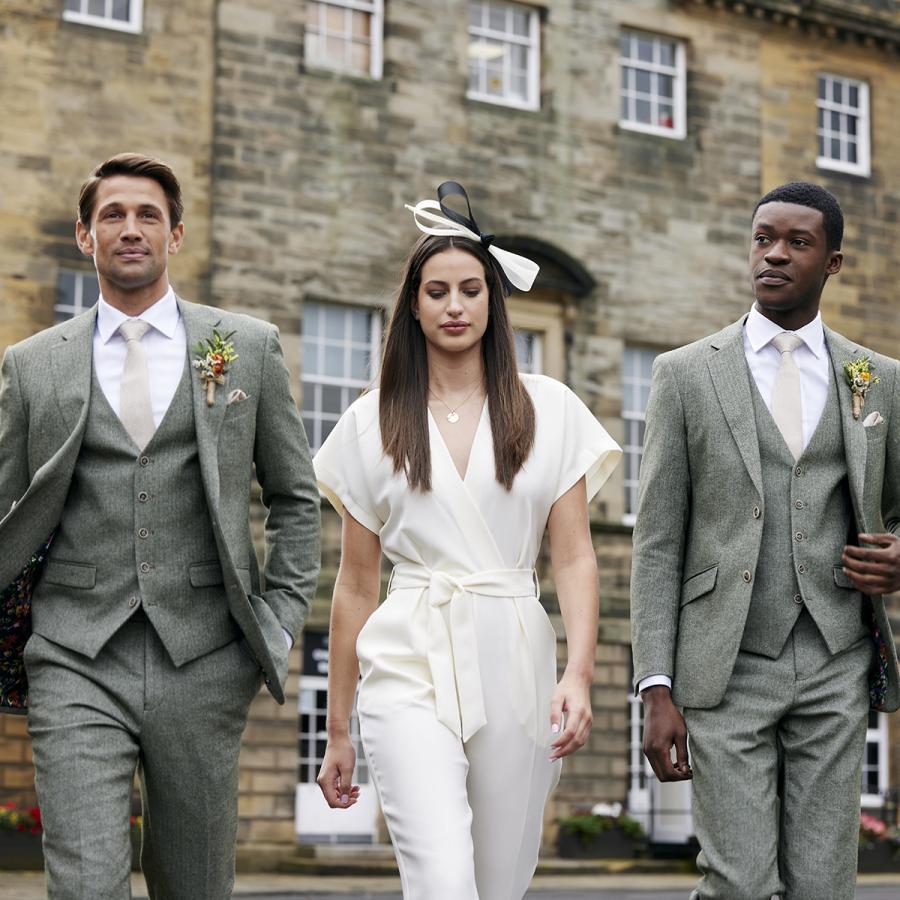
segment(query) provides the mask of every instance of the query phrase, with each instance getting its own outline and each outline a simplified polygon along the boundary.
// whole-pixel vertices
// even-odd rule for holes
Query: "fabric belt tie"
[[[432,571],[422,566],[403,563],[394,568],[388,590],[419,589],[426,593],[429,607],[427,655],[434,686],[437,718],[465,742],[487,723],[483,697],[475,622],[474,595],[502,598],[533,597],[539,594],[536,574],[533,569],[492,570],[456,577],[442,571]]]

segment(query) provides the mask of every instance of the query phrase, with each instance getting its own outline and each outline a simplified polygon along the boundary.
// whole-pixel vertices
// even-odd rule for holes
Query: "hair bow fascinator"
[[[530,290],[539,270],[539,266],[531,260],[493,245],[494,234],[482,233],[475,221],[466,191],[458,182],[444,181],[437,189],[437,200],[422,200],[414,206],[405,205],[413,214],[415,222],[420,231],[430,235],[463,237],[479,243],[496,259],[507,282],[507,289],[517,288],[524,291]],[[465,199],[468,215],[460,214],[443,203],[445,196],[459,194]]]

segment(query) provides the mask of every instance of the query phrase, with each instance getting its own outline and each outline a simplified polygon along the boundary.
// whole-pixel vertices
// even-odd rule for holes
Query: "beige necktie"
[[[146,322],[135,319],[129,319],[122,323],[118,330],[125,340],[127,348],[121,383],[120,408],[120,418],[127,432],[141,450],[148,444],[156,429],[151,402],[149,375],[146,352],[140,340],[151,326]]]
[[[793,353],[804,341],[795,334],[783,332],[774,337],[771,342],[781,354],[781,363],[776,377],[772,400],[772,416],[795,460],[801,456],[803,451],[803,420],[801,396],[800,375]]]

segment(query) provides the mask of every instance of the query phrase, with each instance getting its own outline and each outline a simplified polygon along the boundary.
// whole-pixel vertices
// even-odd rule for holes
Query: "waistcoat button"
[[[752,511],[753,517],[758,519],[761,515],[761,511],[759,506],[755,506]]]
[[[805,506],[802,500],[796,500],[794,505],[796,509],[801,509]]]
[[[804,564],[800,564],[797,568],[798,573],[803,574],[805,574],[806,570],[806,566]]]
[[[139,568],[142,573],[149,573],[151,568],[150,564],[146,562],[141,562]]]
[[[798,542],[803,540],[803,536],[802,532],[797,532],[795,536],[795,537]]]
[[[793,601],[797,604],[801,604],[803,603],[803,599],[801,594],[798,593],[793,596]]]
[[[146,528],[141,528],[138,533],[139,537],[145,539],[149,536],[149,530]]]
[[[128,602],[128,606],[132,608],[136,606],[138,601],[136,597],[133,596],[129,598]]]
[[[149,457],[145,456],[141,456],[139,461],[141,466],[144,467],[148,466],[150,464],[150,460]]]
[[[149,497],[149,493],[145,491],[138,492],[138,498],[139,502],[143,503],[148,501]]]
[[[752,575],[749,570],[745,570],[742,574],[742,578],[746,583],[750,583],[752,579]]]
[[[797,466],[794,471],[795,471],[795,475],[799,477],[802,473],[802,468],[799,466]]]

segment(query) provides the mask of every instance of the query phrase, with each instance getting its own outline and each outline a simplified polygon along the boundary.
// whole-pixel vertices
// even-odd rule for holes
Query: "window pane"
[[[469,25],[477,27],[482,25],[484,7],[481,2],[471,2],[469,6]]]
[[[830,126],[832,131],[837,132],[841,132],[841,114],[836,112],[832,111],[830,117]]]
[[[489,7],[488,25],[492,30],[506,32],[506,7],[491,3]]]
[[[329,31],[341,33],[345,32],[346,11],[340,7],[329,4],[325,6],[325,26]]]
[[[855,141],[848,141],[846,145],[847,147],[847,161],[856,164],[858,161],[858,156],[857,145]]]
[[[89,0],[88,5],[88,13],[95,16],[106,17],[106,5],[105,0]]]
[[[364,310],[355,309],[350,311],[351,323],[351,337],[354,342],[368,344],[370,337],[370,330],[371,314]]]
[[[634,69],[630,67],[623,69],[623,85],[626,90],[631,91],[635,91],[636,81],[636,74]]]
[[[827,85],[828,83],[826,78],[820,76],[818,79],[818,99],[827,99]]]
[[[112,18],[119,21],[128,22],[130,21],[130,0],[113,0],[112,9]]]
[[[512,30],[514,34],[525,37],[529,36],[529,14],[524,11],[514,10],[512,14]]]
[[[331,377],[340,377],[344,375],[344,352],[343,347],[326,345],[324,348],[324,375]]]
[[[512,74],[510,89],[512,95],[523,102],[527,100],[527,75],[523,74]]]
[[[821,129],[825,127],[825,110],[820,108],[817,110],[818,116],[818,128]]]
[[[487,64],[486,69],[486,77],[487,75],[486,87],[487,93],[493,95],[502,96],[503,90],[502,67],[492,62]]]
[[[832,138],[830,142],[830,158],[836,160],[840,160],[841,156],[840,151],[840,138]]]
[[[630,35],[626,34],[622,34],[620,37],[620,53],[623,58],[631,58],[631,45],[632,39]]]
[[[662,65],[671,66],[675,66],[675,44],[671,42],[659,41],[660,60],[659,61]]]
[[[857,85],[852,85],[852,83],[849,87],[849,97],[848,102],[850,106],[859,108],[859,89]]]
[[[857,117],[853,116],[845,116],[846,125],[846,129],[848,134],[856,136],[857,132]]]
[[[656,75],[657,85],[657,91],[661,98],[674,98],[674,79],[672,76],[662,75]]]
[[[522,72],[527,71],[528,59],[528,48],[520,45],[510,45],[511,57],[511,62],[513,69]]]
[[[352,12],[352,33],[357,38],[362,37],[369,38],[371,35],[371,26],[372,18],[371,14],[356,10]]]
[[[370,355],[368,351],[364,350],[352,350],[350,356],[351,369],[350,376],[355,379],[366,381],[369,379],[369,359]]]
[[[321,412],[339,415],[343,411],[342,398],[343,388],[328,385],[322,385],[321,390]]]
[[[336,422],[325,420],[321,421],[321,436],[317,446],[321,446],[330,434],[334,427]]]
[[[345,58],[345,42],[342,38],[326,36],[324,39],[320,39],[320,61],[324,64],[335,68],[339,68],[343,67]]]
[[[658,125],[667,128],[673,128],[674,124],[673,107],[667,104],[660,104],[658,116]]]
[[[345,336],[345,320],[346,312],[343,308],[329,305],[324,307],[325,323],[324,334],[326,338],[333,339],[343,340]]]
[[[843,103],[843,82],[834,79],[832,86],[833,100],[837,103]]]
[[[818,138],[818,155],[821,157],[825,157],[825,141],[824,137],[820,135]]]
[[[369,72],[371,64],[371,52],[369,43],[353,42],[351,49],[351,66],[353,70],[363,73]]]
[[[649,39],[641,37],[637,37],[637,58],[643,61],[649,62],[653,62],[653,41]]]
[[[651,88],[651,75],[648,71],[642,70],[638,70],[635,72],[636,78],[636,87],[638,92],[645,94],[650,94]]]
[[[65,5],[65,10],[72,12],[81,12],[81,0],[66,0]]]
[[[645,124],[650,124],[652,121],[651,105],[649,101],[639,99],[636,101],[635,108],[635,117],[637,122]]]

